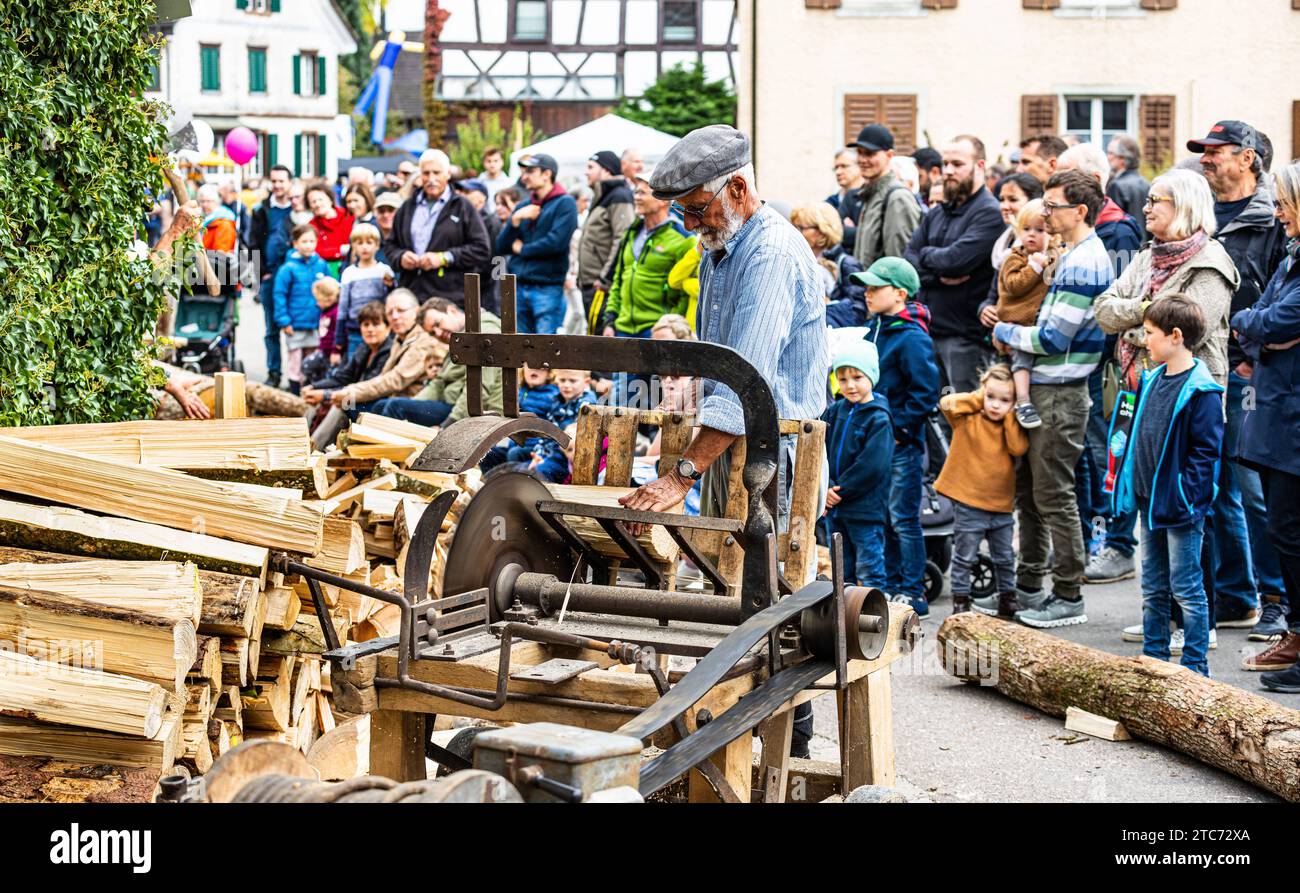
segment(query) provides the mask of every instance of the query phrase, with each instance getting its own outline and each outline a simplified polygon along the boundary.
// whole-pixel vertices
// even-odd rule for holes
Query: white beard
[[[715,251],[722,250],[728,241],[730,241],[744,224],[744,220],[739,212],[728,205],[723,207],[724,225],[718,229],[701,228],[699,237],[701,245],[708,251]]]

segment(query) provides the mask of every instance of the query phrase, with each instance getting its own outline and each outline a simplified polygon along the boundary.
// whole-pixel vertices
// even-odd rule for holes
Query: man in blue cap
[[[521,180],[533,197],[532,202],[518,207],[497,237],[496,254],[509,256],[508,271],[517,276],[517,328],[520,333],[550,335],[559,331],[564,322],[566,305],[563,288],[569,265],[570,242],[578,223],[577,203],[557,181],[559,163],[547,154],[533,154],[520,158]]]

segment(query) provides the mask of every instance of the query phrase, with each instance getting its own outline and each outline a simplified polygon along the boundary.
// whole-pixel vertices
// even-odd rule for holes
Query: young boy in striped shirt
[[[1018,621],[1037,628],[1054,628],[1087,622],[1080,589],[1087,557],[1075,493],[1074,470],[1083,449],[1085,428],[1091,404],[1087,379],[1101,360],[1106,338],[1095,321],[1093,303],[1114,281],[1112,261],[1093,229],[1105,197],[1095,177],[1079,171],[1066,171],[1055,174],[1047,183],[1042,207],[1049,233],[1059,237],[1065,247],[1034,327],[999,322],[994,329],[995,341],[1036,356],[1031,371],[1030,397],[1044,424],[1028,432],[1030,450],[1017,469],[1016,492],[1020,532],[1020,555],[1016,588]],[[1041,584],[1050,569],[1053,582],[1051,594],[1045,594]]]

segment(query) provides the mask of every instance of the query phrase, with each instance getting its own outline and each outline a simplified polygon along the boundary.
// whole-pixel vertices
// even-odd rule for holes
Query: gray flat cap
[[[674,200],[691,192],[703,184],[741,169],[752,162],[751,142],[745,134],[728,125],[712,125],[693,131],[679,141],[656,167],[650,185],[655,197],[661,200]]]

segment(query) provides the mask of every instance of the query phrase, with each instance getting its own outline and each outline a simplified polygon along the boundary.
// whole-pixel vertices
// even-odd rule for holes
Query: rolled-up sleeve
[[[794,312],[798,302],[795,282],[780,260],[779,251],[759,250],[749,257],[727,295],[727,300],[731,303],[720,333],[722,343],[734,349],[753,365],[765,382],[776,383],[779,361],[791,332]],[[705,380],[705,397],[700,407],[699,420],[701,425],[735,435],[745,434],[744,415],[740,399],[731,388],[717,382]]]

